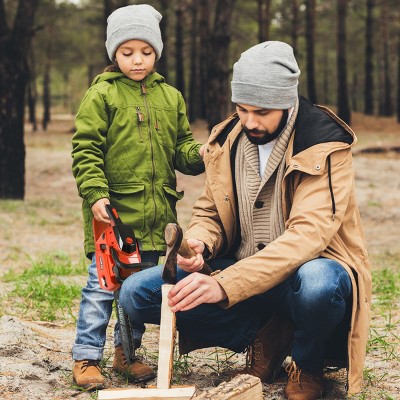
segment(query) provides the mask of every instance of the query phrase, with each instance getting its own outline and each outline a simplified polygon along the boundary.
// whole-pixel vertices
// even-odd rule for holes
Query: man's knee
[[[349,297],[351,293],[351,283],[350,278],[346,270],[337,262],[333,260],[324,258],[319,258],[310,261],[302,265],[297,272],[296,278],[293,282],[293,290],[309,299],[320,300],[326,299],[331,300],[338,296],[343,299],[345,299]]]

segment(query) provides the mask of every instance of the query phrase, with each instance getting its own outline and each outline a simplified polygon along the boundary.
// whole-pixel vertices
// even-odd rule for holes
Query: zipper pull
[[[144,82],[142,82],[141,85],[141,90],[142,94],[145,94],[143,95],[147,94],[147,90],[146,86]]]
[[[144,117],[140,110],[140,107],[136,107],[136,111],[138,119],[138,122],[141,123],[144,121]]]

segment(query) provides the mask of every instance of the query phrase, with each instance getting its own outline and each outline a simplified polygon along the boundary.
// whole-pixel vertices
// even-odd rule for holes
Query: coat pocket
[[[184,192],[182,191],[179,192],[169,186],[165,185],[163,185],[164,193],[165,197],[166,211],[166,215],[167,223],[172,222],[177,222],[176,204],[178,200],[181,200],[184,196]]]
[[[133,227],[135,234],[142,238],[145,216],[145,205],[144,196],[145,192],[144,184],[134,183],[125,183],[123,184],[109,184],[110,199],[111,205],[115,207],[118,212],[123,223],[131,225]]]

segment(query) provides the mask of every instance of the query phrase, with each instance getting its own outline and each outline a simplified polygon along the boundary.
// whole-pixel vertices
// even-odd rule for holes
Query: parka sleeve
[[[108,183],[104,173],[104,156],[106,136],[108,128],[108,116],[105,102],[101,94],[94,88],[90,88],[87,92],[81,103],[77,114],[75,123],[76,131],[72,139],[72,171],[76,181],[79,195],[91,205],[101,198],[109,198]]]
[[[326,166],[321,175],[313,175],[297,172],[301,174],[294,192],[291,210],[282,235],[252,256],[239,261],[214,277],[224,289],[228,296],[226,306],[229,307],[242,300],[264,292],[276,286],[294,273],[299,266],[312,259],[319,257],[329,245],[332,239],[339,229],[343,220],[351,194],[354,189],[354,179],[352,171],[352,157],[350,148],[331,153],[332,170],[331,177],[336,208],[336,214],[333,220],[332,215],[332,203],[328,183],[328,171]]]
[[[205,167],[202,158],[198,152],[202,144],[194,140],[190,127],[186,112],[186,106],[182,96],[179,92],[178,107],[178,131],[176,147],[175,168],[182,173],[189,175],[198,175],[204,172]]]

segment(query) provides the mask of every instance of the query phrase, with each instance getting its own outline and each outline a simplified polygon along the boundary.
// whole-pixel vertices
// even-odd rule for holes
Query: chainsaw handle
[[[138,269],[136,268],[143,269],[149,268],[155,266],[155,264],[151,262],[144,262],[129,264],[124,263],[119,259],[118,254],[114,248],[111,248],[111,254],[117,268],[130,269]]]

